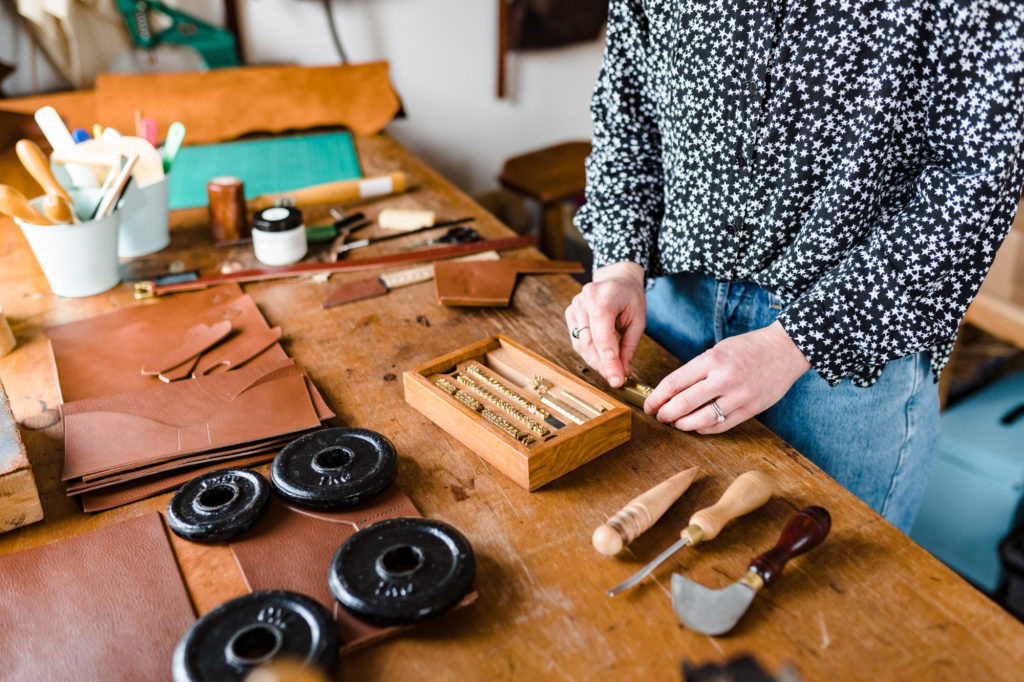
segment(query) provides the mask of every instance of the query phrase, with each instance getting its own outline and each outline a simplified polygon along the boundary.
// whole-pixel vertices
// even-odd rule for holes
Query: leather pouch
[[[537,259],[504,259],[497,261],[441,261],[434,264],[436,293],[438,302],[443,305],[454,306],[508,306],[519,274],[583,273],[582,265],[578,262],[556,261]]]
[[[0,630],[0,670],[5,680],[46,680],[50,682],[170,680],[171,660],[176,643],[196,619],[159,514],[152,513],[56,543],[0,557],[0,601],[7,616]]]
[[[330,563],[339,546],[358,530],[377,521],[403,516],[421,516],[415,506],[396,484],[392,484],[371,501],[357,508],[340,512],[316,512],[294,508],[273,495],[270,507],[260,523],[229,544],[250,590],[279,589],[293,590],[313,597],[332,610],[338,623],[342,644],[340,653],[345,654],[394,635],[407,627],[378,628],[361,621],[343,610],[330,593],[327,578]],[[472,591],[458,606],[465,606],[476,600],[477,593]]]
[[[262,364],[247,366],[231,372],[100,398],[70,402],[62,407],[65,430],[65,457],[63,481],[138,467],[189,455],[303,431],[319,426],[320,420],[300,369],[290,363],[284,366]]]

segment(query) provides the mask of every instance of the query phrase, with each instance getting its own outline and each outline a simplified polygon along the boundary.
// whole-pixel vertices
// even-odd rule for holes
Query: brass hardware
[[[154,282],[150,281],[143,281],[134,283],[134,298],[137,300],[142,300],[155,297]]]

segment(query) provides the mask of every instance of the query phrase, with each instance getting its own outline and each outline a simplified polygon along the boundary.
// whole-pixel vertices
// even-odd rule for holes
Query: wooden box
[[[406,402],[524,488],[532,491],[629,440],[631,419],[629,408],[509,338],[498,335],[440,357],[403,374]],[[487,411],[502,418],[519,436],[485,418]],[[538,375],[551,384],[543,395],[531,386]],[[498,390],[487,378],[498,381],[515,395]],[[559,427],[541,416],[544,412],[565,426]],[[447,389],[435,383],[440,379],[446,380]],[[543,428],[550,433],[541,436]]]

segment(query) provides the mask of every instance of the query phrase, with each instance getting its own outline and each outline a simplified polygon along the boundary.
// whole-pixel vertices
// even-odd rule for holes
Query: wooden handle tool
[[[27,139],[21,139],[15,145],[17,156],[30,175],[35,179],[48,195],[56,195],[70,202],[72,201],[71,197],[55,178],[50,168],[49,161],[46,155],[35,142]]]
[[[614,596],[634,586],[655,570],[665,560],[681,548],[715,538],[728,522],[761,507],[770,499],[774,492],[774,484],[771,478],[759,471],[749,471],[734,480],[715,504],[694,513],[687,528],[682,531],[680,539],[626,581],[608,591],[608,596]]]
[[[19,219],[28,223],[39,225],[54,225],[53,221],[42,214],[30,205],[26,197],[18,190],[8,185],[0,185],[0,212]]]
[[[677,473],[634,499],[594,531],[592,539],[594,548],[603,555],[612,556],[652,526],[665,512],[689,488],[699,471],[699,467],[693,467]]]
[[[42,212],[56,224],[63,224],[76,223],[80,222],[74,210],[71,202],[60,196],[53,194],[47,194],[42,201]]]
[[[276,201],[285,197],[292,197],[298,205],[318,204],[353,201],[360,199],[404,192],[407,187],[407,179],[404,172],[398,171],[383,176],[330,182],[285,192],[261,195],[247,201],[247,209],[250,214],[274,206]]]

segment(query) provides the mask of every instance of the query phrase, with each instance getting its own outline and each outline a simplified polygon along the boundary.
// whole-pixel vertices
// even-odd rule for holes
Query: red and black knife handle
[[[778,576],[789,559],[804,553],[821,543],[830,531],[831,519],[828,511],[820,506],[810,506],[799,511],[792,517],[783,530],[778,542],[772,549],[754,559],[750,566],[764,581],[765,585],[771,584]]]

